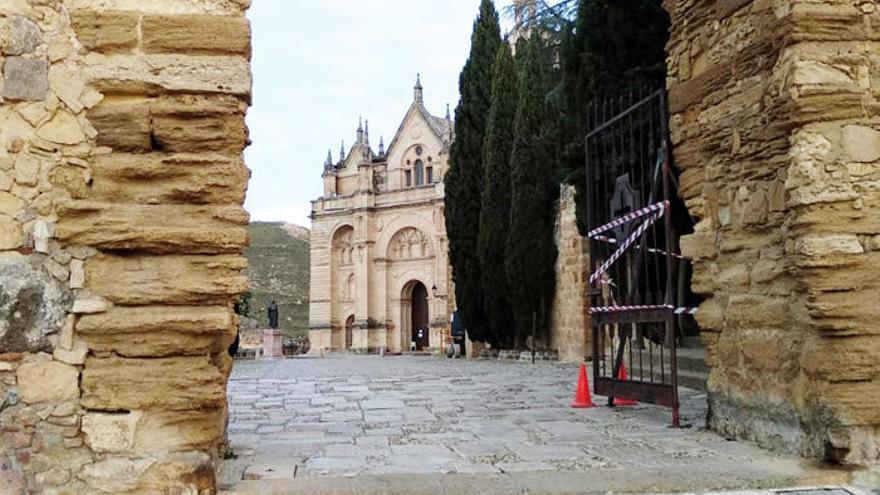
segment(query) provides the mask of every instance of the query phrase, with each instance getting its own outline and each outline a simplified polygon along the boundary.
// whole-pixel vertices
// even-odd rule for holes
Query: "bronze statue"
[[[267,311],[269,326],[272,329],[278,329],[278,318],[279,314],[278,311],[278,307],[275,300],[273,300],[268,307]]]

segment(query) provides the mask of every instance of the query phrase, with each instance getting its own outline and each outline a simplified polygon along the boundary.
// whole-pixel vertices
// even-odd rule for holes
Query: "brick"
[[[143,48],[146,53],[224,54],[236,54],[250,57],[250,25],[245,17],[235,16],[179,15],[175,16],[157,15],[146,15],[143,21]]]
[[[138,42],[137,27],[139,20],[139,16],[136,12],[113,11],[99,11],[82,10],[72,12],[70,16],[72,26],[80,43],[88,50],[103,53],[112,53],[129,52],[136,47]]]

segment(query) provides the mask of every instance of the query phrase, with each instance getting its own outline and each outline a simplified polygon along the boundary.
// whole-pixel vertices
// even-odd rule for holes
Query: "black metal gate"
[[[609,405],[619,404],[628,399],[672,407],[673,425],[679,426],[679,406],[677,385],[676,336],[682,316],[696,312],[686,304],[689,268],[678,252],[678,236],[688,225],[674,228],[674,223],[690,220],[675,191],[676,181],[671,167],[668,141],[666,95],[663,89],[651,93],[636,92],[594,103],[590,109],[590,129],[586,137],[587,221],[591,263],[590,288],[592,328],[592,360],[595,392],[609,397]]]

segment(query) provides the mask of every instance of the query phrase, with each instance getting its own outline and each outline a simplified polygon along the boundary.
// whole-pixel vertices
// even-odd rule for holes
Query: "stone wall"
[[[560,189],[560,198],[558,202],[555,230],[555,239],[558,250],[556,265],[556,286],[549,328],[550,348],[557,350],[561,361],[580,362],[590,353],[591,329],[588,311],[589,306],[588,291],[589,267],[588,242],[579,234],[576,217],[575,190],[573,186],[563,184]]]
[[[880,283],[880,67],[880,12],[875,1],[809,0],[719,0],[715,1],[665,0],[672,19],[669,66],[671,128],[675,161],[681,172],[681,192],[691,213],[699,219],[695,234],[681,240],[683,253],[694,260],[693,291],[708,296],[697,314],[711,367],[709,427],[726,435],[759,441],[762,445],[855,464],[876,462],[880,456]]]
[[[243,118],[250,101],[250,32],[244,14],[249,0],[22,0],[0,3],[0,326],[0,492],[7,493],[204,493],[214,488],[213,457],[223,445],[226,414],[225,382],[232,365],[226,350],[234,335],[233,301],[246,286],[242,251],[248,240],[243,202],[248,175],[241,153],[248,140]]]

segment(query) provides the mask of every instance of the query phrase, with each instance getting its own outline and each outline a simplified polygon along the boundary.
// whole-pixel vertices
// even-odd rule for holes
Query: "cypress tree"
[[[481,0],[479,15],[474,24],[470,55],[460,75],[459,81],[460,101],[455,113],[455,140],[450,151],[449,168],[445,178],[446,188],[445,204],[447,234],[449,241],[449,253],[455,287],[455,294],[459,315],[467,328],[472,339],[486,342],[489,338],[483,306],[483,293],[478,252],[478,239],[483,176],[482,164],[486,122],[490,107],[492,72],[492,66],[501,41],[498,14],[491,0]]]
[[[493,67],[491,106],[483,149],[484,182],[480,215],[479,250],[485,313],[487,317],[490,340],[494,345],[509,348],[513,343],[513,318],[504,259],[510,216],[510,160],[514,137],[512,123],[516,118],[518,77],[514,59],[507,44],[503,43],[499,48]]]
[[[579,193],[585,182],[584,167],[584,136],[587,132],[586,109],[592,100],[638,88],[663,88],[666,74],[665,59],[665,46],[668,40],[669,18],[660,0],[580,0],[575,21],[563,36],[560,57],[562,68],[561,142],[560,165],[566,181],[576,185],[578,192],[577,198],[579,227],[585,232],[584,218],[586,209],[585,197]]]
[[[515,123],[515,135],[511,158],[511,194],[510,227],[507,239],[505,264],[515,316],[516,346],[522,346],[531,331],[533,311],[540,318],[539,323],[543,328],[546,307],[552,300],[555,278],[555,264],[557,252],[554,239],[556,172],[552,152],[552,144],[547,133],[546,124],[548,120],[545,103],[546,85],[546,61],[541,59],[542,38],[533,31],[528,43],[525,64],[519,87],[519,100]]]

